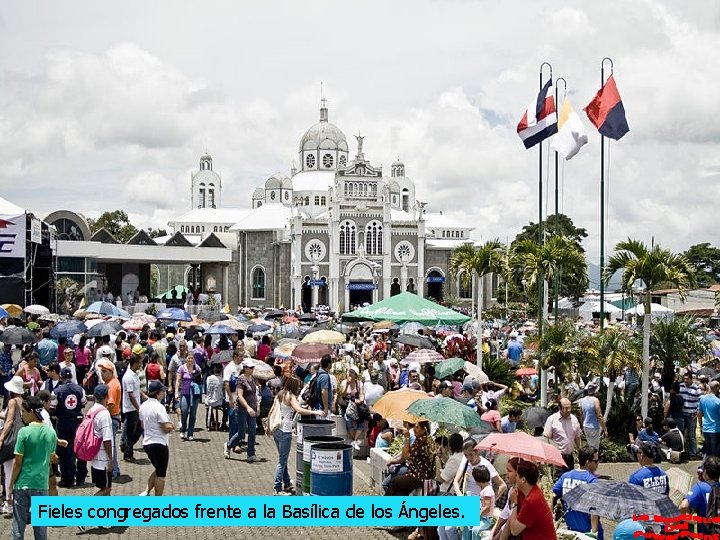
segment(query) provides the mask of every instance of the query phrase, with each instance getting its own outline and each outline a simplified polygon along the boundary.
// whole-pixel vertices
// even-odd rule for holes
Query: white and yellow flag
[[[551,145],[553,149],[563,156],[565,160],[569,160],[577,154],[582,146],[586,144],[588,140],[585,128],[579,116],[572,108],[567,98],[564,98],[558,121],[558,132],[554,137]]]

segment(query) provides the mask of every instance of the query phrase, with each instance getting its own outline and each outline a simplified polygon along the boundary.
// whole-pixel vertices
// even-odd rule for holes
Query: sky
[[[550,62],[554,76],[567,79],[567,96],[585,124],[590,140],[578,156],[560,166],[561,209],[590,234],[583,245],[594,260],[599,250],[600,136],[581,111],[600,87],[600,60],[610,56],[631,131],[619,141],[608,141],[606,249],[628,236],[680,252],[699,242],[717,243],[717,206],[720,199],[720,57],[720,4],[711,0],[687,2],[646,0],[568,1],[373,0],[340,3],[325,0],[246,2],[128,1],[124,2],[7,0],[0,5],[0,196],[41,216],[66,208],[94,218],[105,210],[124,209],[137,227],[166,228],[168,220],[190,209],[190,171],[197,170],[200,156],[208,150],[223,181],[223,206],[249,207],[253,189],[277,171],[289,174],[302,134],[318,120],[321,80],[331,121],[343,130],[355,155],[355,134],[363,133],[365,157],[388,173],[391,162],[401,158],[429,212],[446,212],[473,227],[476,240],[512,240],[525,224],[538,219],[538,149],[525,150],[516,132],[517,122],[538,91],[540,63]],[[554,169],[544,144],[544,213],[553,212]]]

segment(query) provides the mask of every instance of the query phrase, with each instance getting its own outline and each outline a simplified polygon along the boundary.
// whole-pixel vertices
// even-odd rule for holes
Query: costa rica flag
[[[604,86],[600,89],[592,100],[584,109],[589,119],[602,135],[615,140],[619,140],[629,131],[629,127],[626,118],[624,107],[618,92],[613,74],[611,75],[606,82]]]
[[[531,102],[524,114],[517,127],[517,132],[523,142],[526,150],[558,132],[557,117],[552,81],[550,78],[539,93],[535,101]]]

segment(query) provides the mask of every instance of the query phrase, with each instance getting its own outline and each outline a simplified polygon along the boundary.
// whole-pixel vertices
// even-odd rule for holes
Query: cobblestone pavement
[[[245,495],[272,495],[274,471],[277,461],[277,451],[271,438],[258,434],[257,463],[246,463],[245,454],[233,454],[230,460],[223,459],[223,445],[227,438],[227,432],[209,432],[201,428],[195,435],[195,441],[182,441],[179,432],[174,432],[169,440],[171,453],[165,495],[220,495],[224,496]],[[265,528],[187,527],[117,527],[110,529],[90,529],[83,535],[79,535],[76,527],[49,528],[48,535],[50,539],[103,538],[108,540],[137,538],[142,540],[169,539],[181,540],[244,539],[262,535],[263,540],[309,538],[314,540],[337,539],[340,535],[357,539],[394,540],[407,537],[410,530],[394,533],[378,528],[286,527]],[[122,476],[113,486],[113,495],[136,495],[145,488],[146,479],[153,469],[138,444],[135,451],[136,463],[120,462]],[[376,495],[369,483],[370,467],[364,460],[354,460],[354,495]],[[638,466],[634,463],[601,464],[598,473],[603,476],[625,481]],[[60,489],[60,495],[79,496],[90,496],[97,490],[89,484],[82,488]],[[10,537],[10,520],[0,519],[0,536]],[[296,454],[294,439],[289,462],[291,476],[294,480]],[[697,461],[678,466],[695,475]],[[607,538],[611,538],[614,524],[603,520]],[[32,528],[28,526],[25,539],[32,539]],[[198,412],[198,424],[204,417],[202,406]],[[663,463],[663,469],[671,466]]]

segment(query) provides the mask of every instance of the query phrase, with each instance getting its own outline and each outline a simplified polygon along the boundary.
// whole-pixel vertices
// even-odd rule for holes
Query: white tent
[[[600,313],[600,305],[601,305],[599,301],[588,301],[583,304],[579,309],[579,315],[585,320],[591,320],[593,317],[593,313]],[[604,312],[607,314],[615,315],[622,312],[622,310],[611,304],[607,302],[604,302]]]
[[[1,197],[0,198],[0,215],[17,215],[24,214],[25,210],[22,208]]]
[[[673,310],[669,308],[656,303],[651,303],[651,314],[669,313],[673,313]],[[626,311],[627,314],[640,315],[645,315],[645,306],[641,303],[636,306],[636,307]]]

